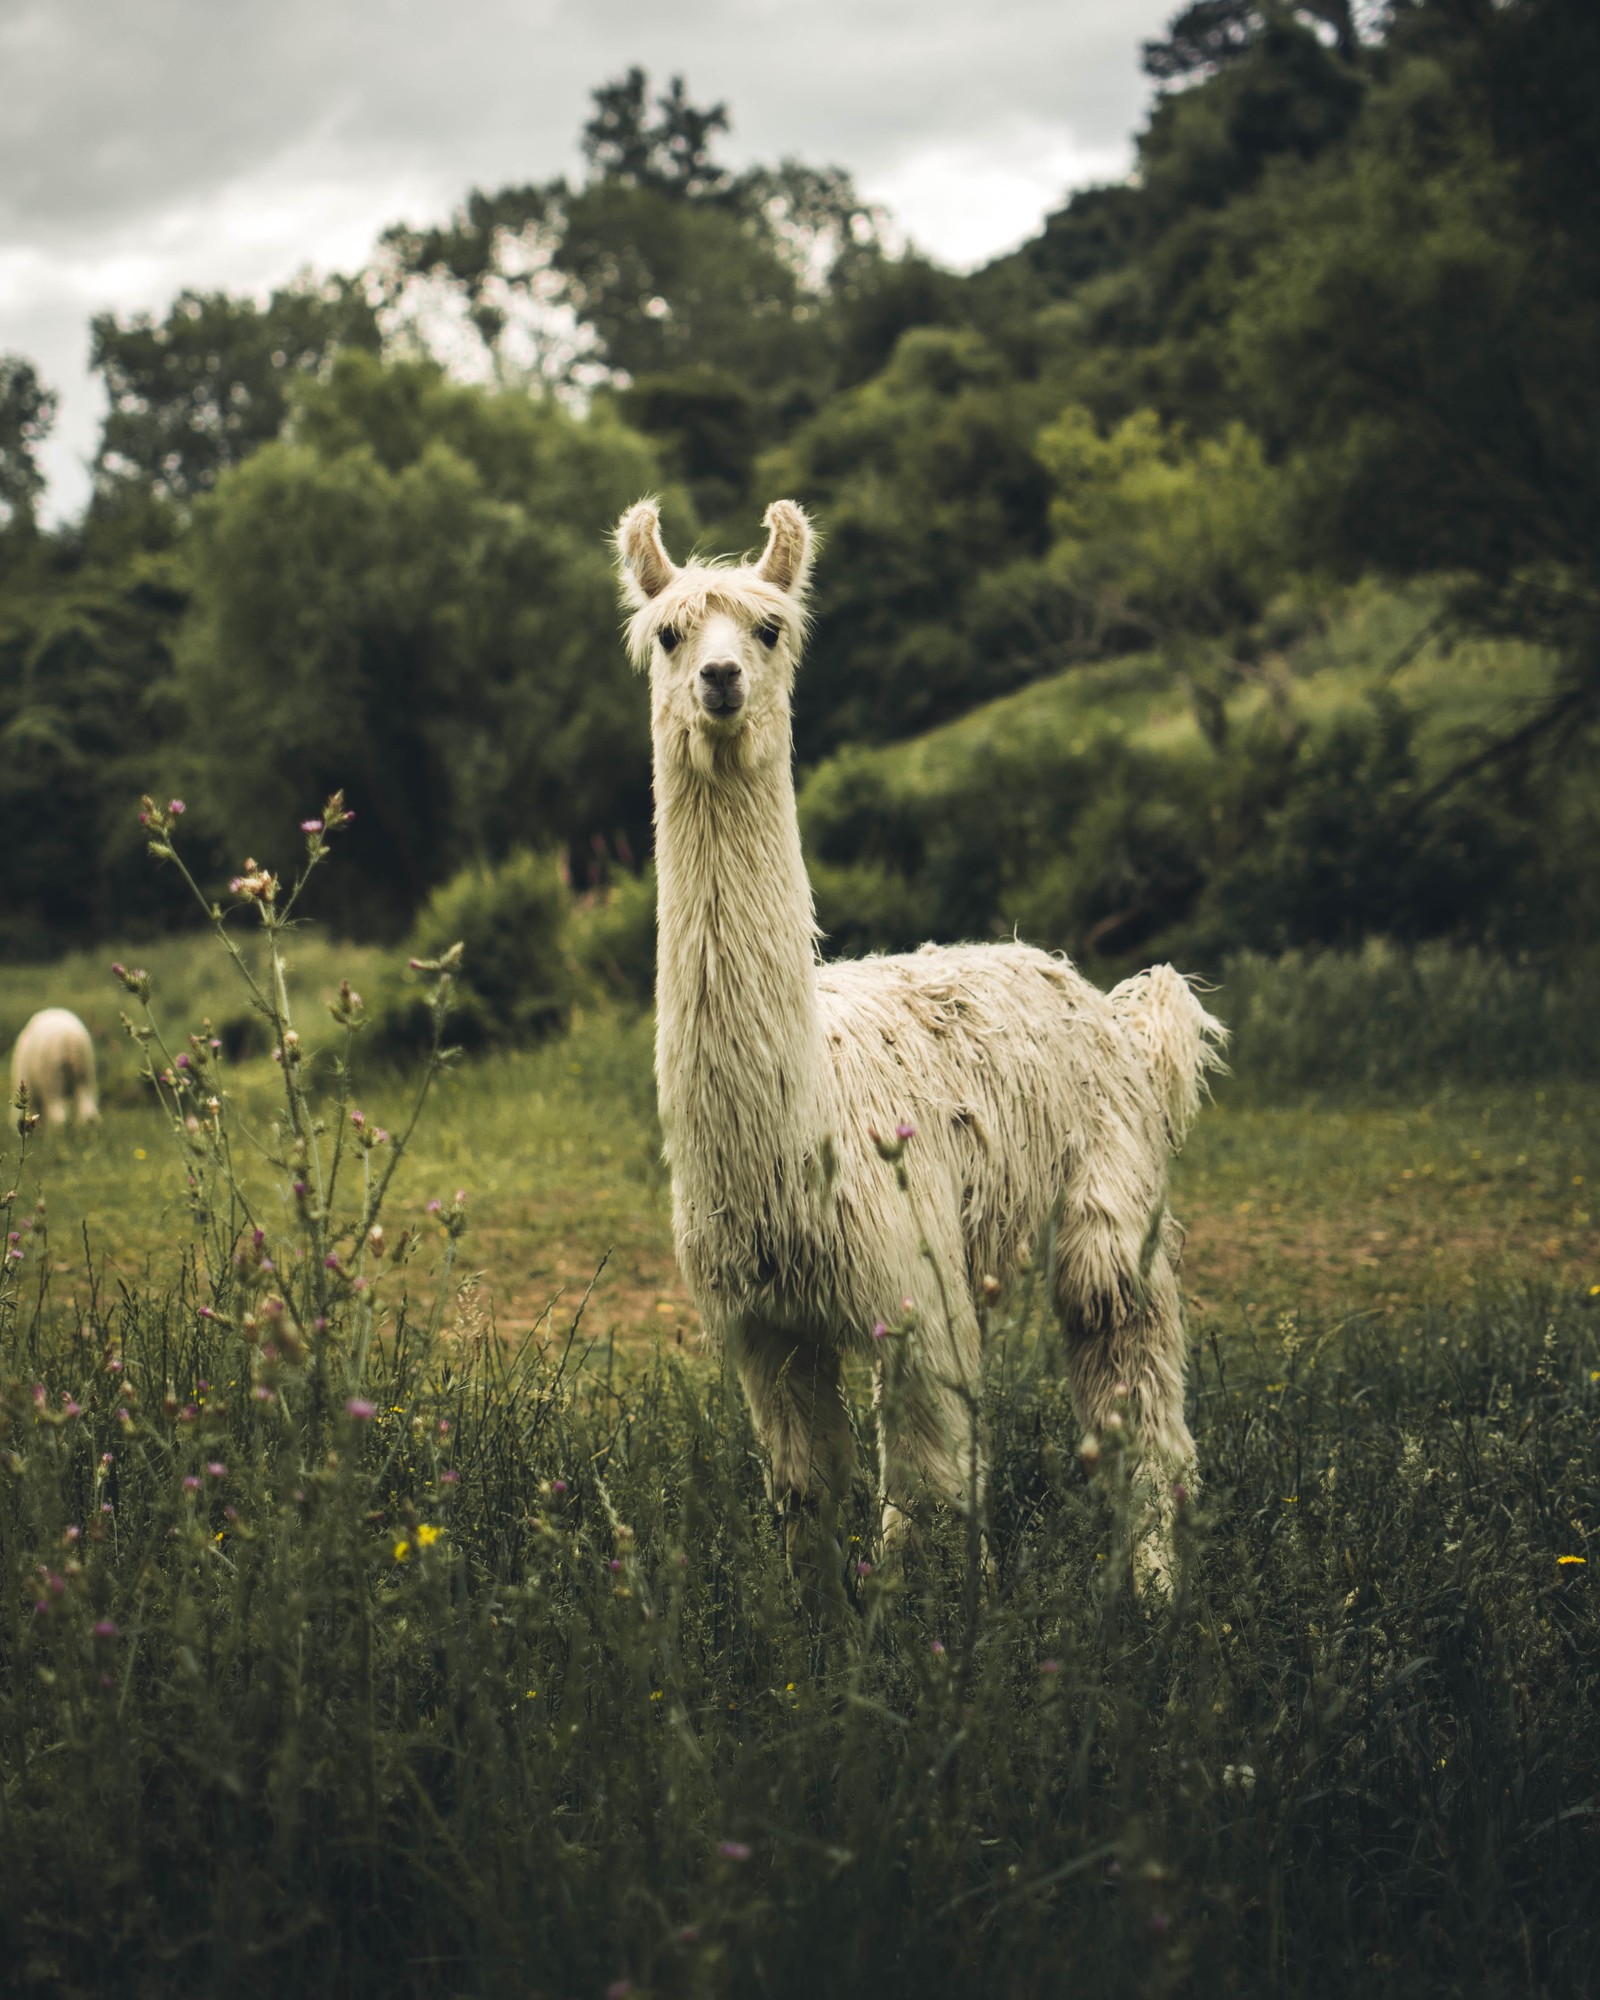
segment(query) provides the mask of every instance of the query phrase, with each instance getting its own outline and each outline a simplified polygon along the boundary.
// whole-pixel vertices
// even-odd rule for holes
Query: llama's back
[[[98,1117],[95,1067],[92,1040],[84,1023],[70,1010],[58,1007],[41,1010],[30,1018],[19,1035],[12,1054],[12,1091],[25,1081],[36,1108],[52,1122],[62,1122],[70,1105],[83,1120]]]

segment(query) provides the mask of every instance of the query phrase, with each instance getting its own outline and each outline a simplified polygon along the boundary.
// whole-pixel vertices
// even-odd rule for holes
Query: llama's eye
[[[658,641],[664,652],[670,655],[676,649],[680,642],[681,635],[676,629],[670,626],[662,627],[658,634]]]
[[[781,632],[780,625],[774,620],[756,627],[756,635],[765,649],[771,650],[777,645]]]

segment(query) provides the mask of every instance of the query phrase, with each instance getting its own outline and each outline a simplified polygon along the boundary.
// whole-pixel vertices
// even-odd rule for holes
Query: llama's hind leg
[[[787,1543],[792,1560],[806,1520],[815,1516],[830,1536],[836,1534],[836,1516],[854,1471],[854,1436],[845,1400],[838,1352],[827,1340],[803,1340],[758,1321],[747,1321],[730,1333],[727,1343],[768,1463],[769,1493],[785,1518]]]
[[[1169,1588],[1175,1481],[1194,1488],[1196,1452],[1184,1413],[1186,1339],[1174,1266],[1167,1242],[1171,1225],[1166,1226],[1138,1282],[1136,1301],[1108,1324],[1100,1311],[1085,1312],[1082,1302],[1058,1286],[1058,1305],[1067,1339],[1069,1374],[1075,1413],[1086,1434],[1097,1439],[1120,1424],[1132,1427],[1139,1455],[1133,1494],[1143,1517],[1135,1538],[1135,1581]]]

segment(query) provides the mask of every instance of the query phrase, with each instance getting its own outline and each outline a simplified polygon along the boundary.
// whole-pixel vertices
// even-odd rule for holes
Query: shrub
[[[570,891],[557,856],[522,850],[496,866],[474,865],[434,891],[418,916],[409,941],[412,958],[433,963],[457,944],[462,945],[452,1036],[467,1049],[532,1042],[567,1027],[576,984],[569,946]],[[430,1010],[415,990],[392,978],[379,1000],[379,1041],[389,1054],[411,1054],[427,1046]]]
[[[656,959],[656,877],[653,863],[639,875],[622,874],[593,895],[576,903],[573,911],[571,937],[574,959],[598,994],[636,1006],[650,1006],[654,996]]]

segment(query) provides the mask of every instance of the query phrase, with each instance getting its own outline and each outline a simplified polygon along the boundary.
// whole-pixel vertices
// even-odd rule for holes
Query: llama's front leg
[[[1186,1343],[1176,1276],[1163,1236],[1140,1280],[1138,1301],[1109,1323],[1086,1315],[1070,1295],[1058,1300],[1067,1341],[1070,1381],[1076,1418],[1088,1436],[1098,1439],[1119,1424],[1131,1427],[1139,1455],[1133,1488],[1144,1518],[1135,1534],[1135,1582],[1170,1590],[1175,1481],[1193,1489],[1196,1477],[1196,1449],[1184,1415]]]
[[[883,1543],[886,1553],[904,1540],[919,1504],[931,1500],[983,1516],[987,1476],[987,1453],[979,1414],[980,1374],[979,1336],[975,1315],[970,1325],[956,1328],[954,1341],[921,1324],[897,1338],[875,1367],[873,1398],[879,1445]]]
[[[854,1437],[844,1397],[839,1355],[832,1344],[822,1339],[802,1340],[758,1321],[743,1322],[729,1335],[728,1344],[769,1468],[769,1493],[785,1517],[786,1540],[792,1562],[805,1519],[816,1516],[828,1539],[836,1538],[836,1516],[854,1471]]]

